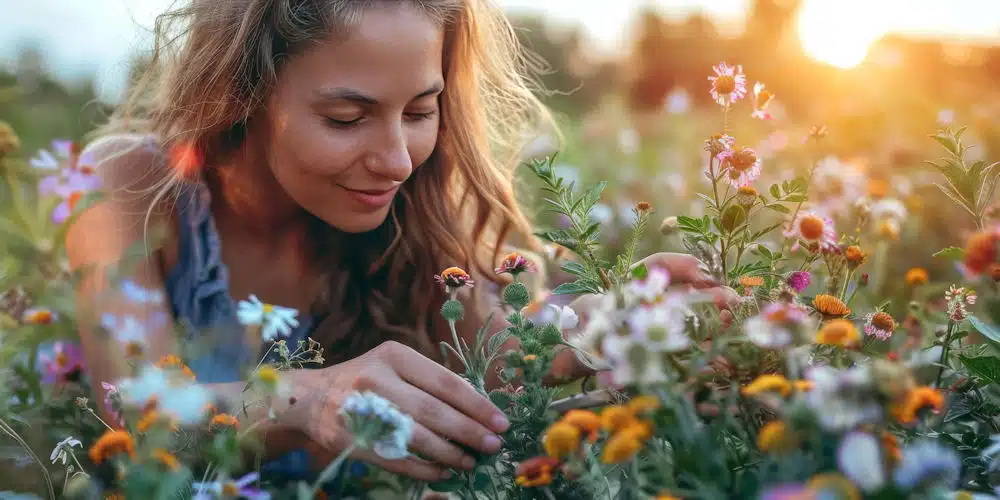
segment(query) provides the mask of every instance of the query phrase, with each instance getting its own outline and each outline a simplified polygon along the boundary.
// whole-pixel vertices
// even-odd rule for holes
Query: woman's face
[[[433,153],[439,130],[439,97],[444,85],[442,70],[443,32],[438,25],[413,8],[396,5],[369,9],[347,38],[316,44],[287,62],[267,106],[264,135],[269,167],[278,183],[298,205],[333,226],[348,233],[373,230],[383,222],[402,183]]]

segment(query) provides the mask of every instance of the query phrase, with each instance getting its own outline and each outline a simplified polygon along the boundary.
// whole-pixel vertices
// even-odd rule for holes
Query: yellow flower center
[[[929,275],[926,269],[920,268],[911,268],[906,274],[905,279],[907,284],[911,286],[917,286],[925,284],[929,281]]]
[[[73,191],[69,196],[67,200],[68,205],[70,212],[74,211],[77,204],[82,198],[84,193],[80,191]]]
[[[807,215],[802,217],[799,223],[799,231],[802,237],[807,240],[814,241],[820,239],[823,235],[825,223],[822,219],[814,215]]]
[[[750,197],[755,197],[758,195],[758,191],[752,186],[745,186],[738,188],[738,195]]]
[[[758,437],[758,447],[761,451],[768,452],[778,453],[790,451],[795,448],[798,443],[794,433],[789,431],[786,424],[781,421],[771,421],[764,425],[760,430]]]
[[[581,432],[579,428],[571,424],[564,422],[557,422],[548,429],[543,438],[543,445],[547,454],[556,459],[560,459],[576,451],[579,446],[581,436]]]
[[[730,75],[723,75],[716,78],[713,85],[715,92],[722,94],[728,94],[734,92],[736,88],[736,81],[734,76]]]
[[[55,362],[56,366],[60,368],[64,368],[68,365],[69,361],[68,357],[64,352],[59,352],[55,358]]]
[[[266,304],[263,304],[263,310],[264,314],[270,314],[274,311],[274,306],[271,304],[264,303]]]
[[[775,374],[766,374],[758,377],[748,385],[741,391],[745,395],[752,395],[761,394],[767,392],[777,392],[786,397],[791,393],[792,388],[791,384],[784,376]]]
[[[239,488],[234,482],[228,482],[222,485],[222,491],[223,495],[228,496],[232,496],[234,497],[239,495]]]
[[[258,370],[257,375],[258,379],[262,382],[268,385],[273,385],[277,384],[279,377],[278,371],[274,368],[270,366],[264,366]]]

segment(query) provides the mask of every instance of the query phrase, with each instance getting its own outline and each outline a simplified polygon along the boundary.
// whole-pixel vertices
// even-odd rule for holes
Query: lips
[[[341,186],[353,200],[363,207],[369,209],[379,209],[384,207],[390,203],[394,197],[399,187],[397,186],[386,189],[353,189],[345,186]]]

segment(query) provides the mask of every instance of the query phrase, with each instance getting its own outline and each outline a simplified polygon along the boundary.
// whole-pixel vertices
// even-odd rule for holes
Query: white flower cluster
[[[813,388],[805,395],[805,402],[815,413],[819,420],[820,427],[832,432],[846,432],[863,424],[876,422],[883,418],[883,407],[879,401],[872,373],[868,366],[862,366],[841,370],[828,366],[816,366],[807,371],[807,379],[813,383]]]
[[[349,429],[362,446],[371,443],[372,450],[380,457],[391,460],[401,459],[409,456],[408,445],[413,433],[413,421],[411,417],[399,411],[393,403],[370,391],[355,392],[347,396],[340,409],[340,414],[344,417]]]
[[[285,337],[290,335],[293,329],[299,326],[298,311],[294,309],[265,303],[261,301],[254,295],[250,295],[248,301],[239,301],[237,315],[240,322],[245,326],[261,326],[261,336],[263,341],[274,341],[278,336]]]
[[[181,425],[190,425],[201,422],[213,400],[211,392],[188,376],[176,370],[149,365],[142,368],[138,377],[122,380],[117,386],[123,405],[139,408],[145,407],[155,399],[157,410],[174,419]]]
[[[690,300],[697,297],[669,293],[670,276],[664,269],[652,269],[644,279],[631,281],[623,287],[621,301],[623,308],[615,294],[603,295],[589,312],[589,319],[580,335],[570,340],[582,361],[600,370],[610,370],[614,385],[642,384],[666,382],[668,373],[666,356],[689,349],[694,345],[688,332],[697,327],[697,317],[690,307]]]

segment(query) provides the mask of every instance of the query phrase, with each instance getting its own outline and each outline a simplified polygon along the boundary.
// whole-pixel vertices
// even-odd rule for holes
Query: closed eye
[[[407,113],[406,116],[412,120],[416,121],[420,120],[424,120],[432,118],[437,115],[437,110],[433,110],[428,112],[420,113]]]

